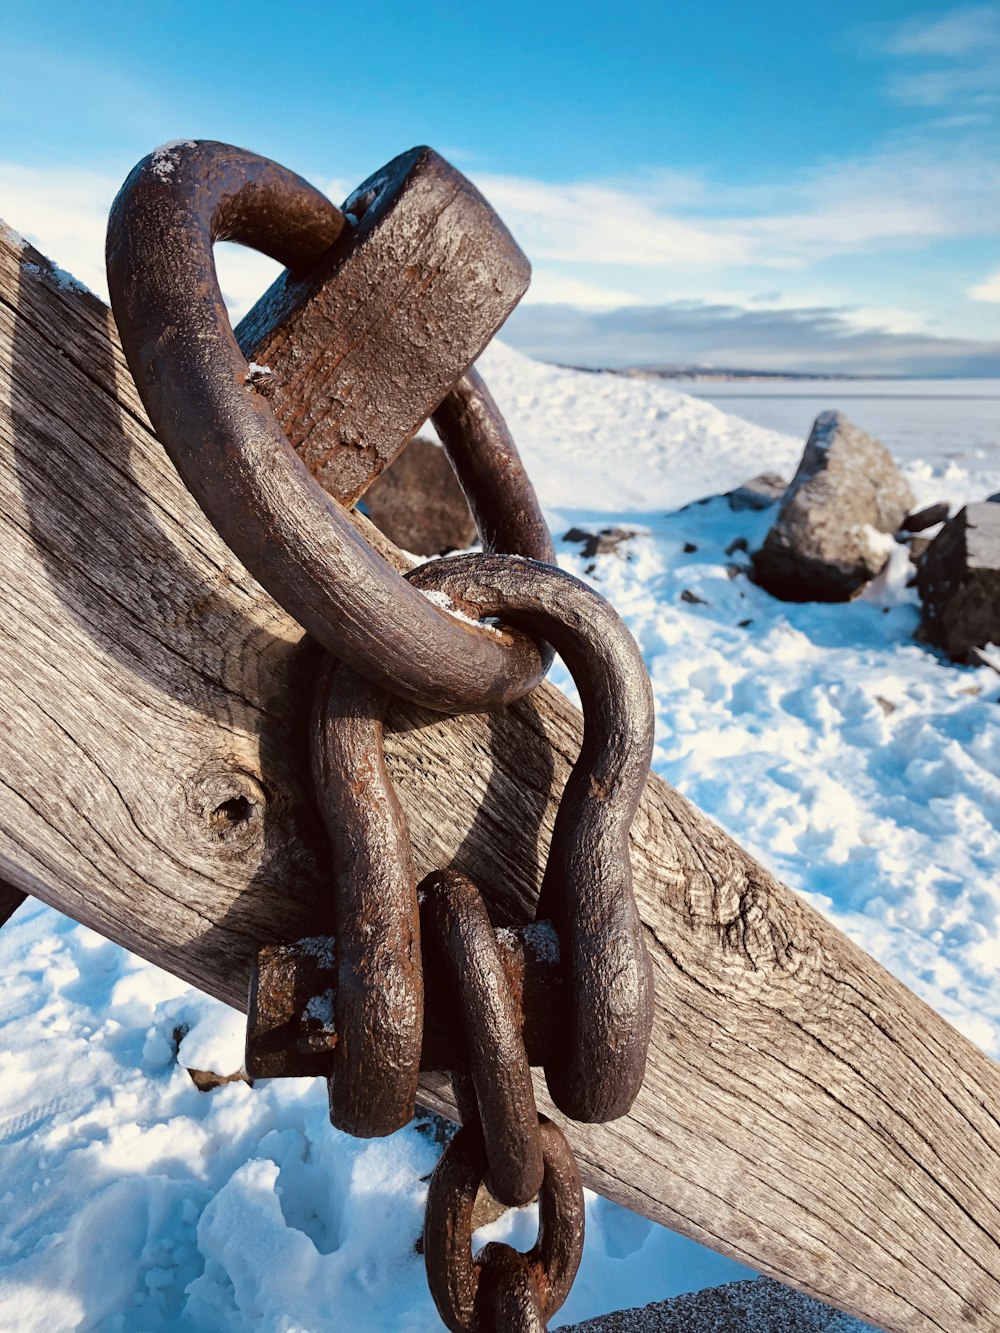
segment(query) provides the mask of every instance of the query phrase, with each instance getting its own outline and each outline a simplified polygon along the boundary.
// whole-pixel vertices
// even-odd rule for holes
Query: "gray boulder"
[[[847,601],[882,569],[887,559],[886,545],[878,535],[895,533],[913,506],[914,496],[885,447],[839,413],[830,410],[817,417],[798,468],[761,549],[753,557],[755,580],[773,594],[789,601]]]
[[[967,506],[945,525],[923,553],[917,568],[917,585],[923,605],[921,637],[926,641],[942,648],[955,660],[964,659],[972,649],[992,642],[1000,644],[1000,504],[987,501]]]
[[[758,1278],[688,1294],[642,1308],[617,1312],[563,1328],[563,1333],[872,1333],[869,1326],[767,1278]]]
[[[467,547],[477,539],[475,525],[463,491],[442,448],[430,439],[417,435],[364,494],[362,506],[376,526],[395,544],[416,555],[432,556]]]

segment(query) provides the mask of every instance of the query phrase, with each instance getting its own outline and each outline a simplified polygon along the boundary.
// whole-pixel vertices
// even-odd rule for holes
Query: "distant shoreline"
[[[552,362],[561,368],[587,373],[608,373],[629,378],[679,380],[709,383],[791,383],[816,381],[838,383],[910,382],[982,380],[987,381],[1000,378],[1000,372],[997,376],[943,375],[927,375],[857,374],[822,372],[769,371],[732,368],[715,368],[700,366],[670,367],[646,366],[614,367],[596,367]]]

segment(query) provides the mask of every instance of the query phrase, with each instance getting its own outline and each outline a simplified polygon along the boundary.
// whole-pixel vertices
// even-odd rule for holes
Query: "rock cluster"
[[[922,603],[921,639],[941,648],[956,660],[975,661],[985,645],[1000,642],[1000,492],[949,517],[950,505],[942,500],[913,512],[913,494],[884,447],[835,411],[817,417],[792,484],[785,490],[774,522],[752,560],[755,580],[778,598],[800,601],[849,600],[884,568],[895,540],[908,546]],[[777,495],[780,479],[766,473],[729,494],[733,509],[765,508]]]
[[[1000,503],[989,502],[967,505],[946,524],[924,552],[917,565],[917,584],[923,607],[921,638],[942,648],[954,659],[963,659],[974,649],[990,643],[1000,643]]]

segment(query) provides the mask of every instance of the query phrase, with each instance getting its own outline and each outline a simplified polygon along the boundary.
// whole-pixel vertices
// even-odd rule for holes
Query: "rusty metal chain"
[[[431,1180],[425,1220],[424,1249],[430,1290],[445,1324],[454,1333],[491,1333],[495,1330],[539,1331],[565,1300],[579,1267],[584,1232],[584,1204],[580,1176],[568,1142],[554,1123],[539,1116],[539,1130],[545,1173],[539,1195],[539,1233],[534,1247],[523,1254],[506,1245],[491,1243],[473,1260],[471,1253],[471,1220],[476,1194],[487,1173],[487,1155],[481,1128],[477,1124],[464,1125],[448,1145]]]
[[[452,1076],[463,1124],[474,1120],[480,1124],[488,1167],[486,1184],[493,1197],[507,1206],[526,1205],[540,1189],[544,1170],[533,1086],[522,1031],[523,1024],[505,975],[503,959],[483,900],[473,883],[458,871],[433,872],[422,881],[419,889],[425,953],[436,963],[457,1002],[469,1058],[469,1074]]]
[[[557,567],[517,557],[468,554],[427,563],[407,576],[420,587],[445,593],[460,606],[482,618],[498,617],[551,643],[569,669],[579,692],[584,716],[584,739],[559,805],[536,912],[537,920],[551,920],[558,936],[568,995],[565,1036],[545,1064],[546,1083],[557,1107],[574,1120],[599,1123],[626,1114],[641,1086],[652,1022],[653,994],[651,967],[634,898],[628,835],[648,773],[653,741],[653,702],[649,679],[636,643],[614,609],[596,591]]]
[[[399,239],[421,234],[409,224],[379,251],[394,209],[443,217],[454,196],[507,276],[504,300],[517,301],[522,257],[482,198],[430,149],[404,154],[359,188],[340,212],[297,176],[244,150],[202,142],[159,151],[138,166],[115,201],[109,233],[109,285],[126,355],[154,426],[202,508],[246,567],[331,654],[319,673],[313,704],[313,788],[331,840],[334,875],[329,936],[262,948],[250,994],[246,1067],[257,1076],[325,1074],[332,1121],[363,1137],[390,1133],[412,1118],[421,1068],[450,1072],[463,1123],[434,1173],[428,1197],[425,1248],[429,1286],[442,1318],[454,1333],[541,1330],[566,1297],[583,1253],[583,1191],[570,1147],[558,1127],[537,1113],[530,1069],[541,1063],[555,1105],[573,1120],[604,1121],[626,1113],[641,1086],[652,1021],[652,976],[632,889],[628,836],[651,758],[653,715],[650,685],[638,649],[621,620],[597,593],[555,566],[551,539],[503,419],[470,363],[477,349],[453,340],[439,357],[418,309],[409,335],[414,357],[386,367],[393,393],[406,397],[378,442],[344,412],[337,440],[372,454],[340,497],[353,500],[429,410],[469,500],[485,553],[433,561],[400,578],[372,552],[323,485],[338,494],[329,458],[297,457],[250,367],[228,321],[211,257],[214,240],[235,239],[263,250],[290,267],[245,322],[257,329],[307,293],[340,282],[340,298],[361,309],[366,282],[390,288],[390,303],[409,308],[398,290]],[[534,688],[555,649],[569,666],[584,707],[584,739],[559,805],[534,924],[495,932],[477,887],[455,868],[435,872],[416,887],[407,823],[384,762],[382,727],[392,695],[449,713],[506,705]],[[483,1180],[502,1203],[519,1206],[540,1195],[540,1236],[528,1254],[493,1244],[471,1258],[471,1208]],[[489,288],[488,267],[477,258],[469,271]],[[455,324],[442,307],[437,334]],[[443,269],[463,250],[445,246]]]
[[[524,1204],[539,1185],[541,1143],[523,1032],[524,1016],[480,896],[469,880],[452,869],[425,877],[418,920],[405,822],[383,762],[381,721],[388,697],[342,664],[327,671],[318,692],[313,735],[317,792],[335,851],[335,1023],[330,1099],[333,1122],[356,1133],[383,1133],[407,1121],[413,1109],[420,1058],[414,964],[423,930],[422,960],[449,981],[465,1040],[468,1078],[454,1081],[464,1128],[479,1132],[476,1174],[461,1177],[474,1192],[483,1176],[501,1203]],[[543,1062],[549,1090],[559,1108],[576,1120],[605,1120],[626,1113],[641,1085],[652,1019],[652,972],[631,888],[628,834],[652,753],[653,715],[651,689],[636,644],[612,608],[591,589],[557,567],[523,558],[484,554],[431,561],[407,577],[480,617],[501,617],[552,643],[571,670],[584,708],[584,741],[560,802],[538,905],[538,923],[551,922],[563,974],[563,1003],[549,1012],[562,1037],[549,1043]],[[451,1168],[444,1162],[432,1181],[425,1246],[430,1287],[443,1319],[452,1331],[541,1328],[566,1293],[556,1299],[557,1283],[543,1296],[543,1265],[504,1253],[473,1264],[457,1217],[465,1215]],[[398,1060],[400,1021],[409,1040],[406,1063]],[[394,918],[391,931],[378,929],[382,913]],[[389,1107],[399,1110],[396,1123],[383,1119]]]

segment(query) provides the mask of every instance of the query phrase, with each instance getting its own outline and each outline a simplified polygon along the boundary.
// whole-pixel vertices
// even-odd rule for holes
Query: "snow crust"
[[[987,667],[959,669],[912,640],[918,611],[902,546],[863,597],[847,605],[779,603],[747,581],[745,552],[761,542],[774,511],[733,513],[719,493],[766,469],[792,475],[804,441],[751,425],[657,383],[547,368],[496,344],[481,360],[486,378],[515,435],[554,532],[617,525],[637,530],[617,551],[587,562],[576,544],[557,542],[560,563],[608,595],[636,635],[649,667],[657,703],[656,769],[995,1058],[1000,1051],[1000,677]],[[114,1333],[439,1330],[416,1250],[428,1175],[441,1149],[431,1124],[417,1124],[384,1141],[357,1142],[330,1128],[324,1084],[311,1080],[229,1084],[200,1094],[185,1067],[233,1073],[242,1061],[243,1017],[33,901],[0,932],[0,1326],[26,1332],[76,1328]],[[747,1269],[589,1194],[587,1247],[579,1279],[553,1326],[750,1275]],[[1000,488],[1000,459],[970,475],[955,459],[932,453],[905,466],[919,499],[970,500]],[[478,1236],[531,1244],[537,1219],[532,1207],[507,1215]],[[568,674],[557,664],[552,677],[572,695]]]
[[[502,632],[487,620],[476,619],[463,611],[444,590],[419,588],[419,590],[426,599],[453,617],[467,624],[474,625],[500,636]]]
[[[150,161],[152,170],[159,179],[166,181],[172,176],[175,171],[180,159],[176,150],[180,148],[195,147],[195,142],[190,140],[177,140],[166,143],[155,149],[150,155]]]

